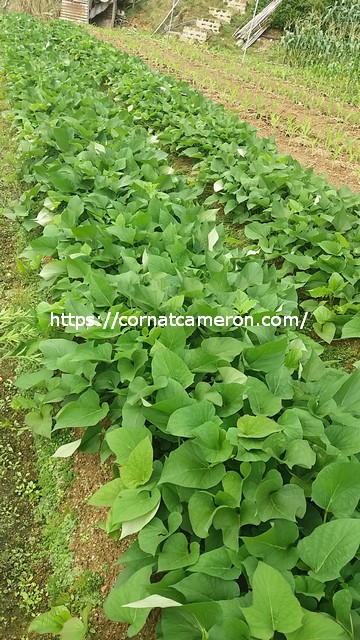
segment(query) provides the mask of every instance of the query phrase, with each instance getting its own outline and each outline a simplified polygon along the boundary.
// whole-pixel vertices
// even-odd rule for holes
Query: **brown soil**
[[[360,339],[344,339],[346,340],[336,339],[329,345],[325,345],[324,352],[321,357],[325,361],[330,362],[332,367],[341,368],[351,373],[355,370],[355,363],[360,360]],[[312,339],[319,340],[318,336],[313,331]]]
[[[122,566],[116,563],[124,552],[134,541],[134,536],[118,541],[111,540],[104,530],[99,528],[98,522],[106,519],[108,508],[95,508],[87,504],[88,500],[99,487],[112,479],[111,463],[100,464],[99,454],[88,454],[78,453],[74,458],[73,470],[76,475],[76,479],[69,488],[67,503],[79,524],[75,531],[70,548],[74,555],[74,565],[82,570],[90,570],[99,574],[103,579],[102,594],[104,600],[117,579]],[[92,612],[91,618],[92,625],[95,629],[94,640],[126,640],[127,636],[127,625],[122,623],[116,623],[108,621],[100,607]],[[157,623],[157,616],[153,613],[149,618],[145,628],[134,637],[135,640],[152,640],[156,637],[155,632],[155,627]]]
[[[328,109],[329,115],[324,114],[321,109],[309,108],[301,103],[301,96],[304,92],[304,87],[299,87],[299,98],[293,100],[280,92],[279,84],[274,78],[274,85],[271,90],[264,88],[264,75],[254,70],[251,75],[251,79],[237,75],[240,65],[234,63],[234,71],[230,73],[222,69],[221,57],[202,49],[201,60],[188,60],[164,39],[164,43],[136,37],[136,30],[131,40],[127,37],[123,38],[121,32],[106,33],[91,29],[92,34],[124,51],[139,57],[153,69],[189,82],[191,86],[199,90],[209,99],[222,103],[227,110],[231,111],[254,126],[260,136],[268,138],[274,135],[278,150],[293,157],[307,167],[312,168],[318,173],[324,173],[330,182],[338,187],[346,184],[354,191],[359,191],[360,179],[355,166],[344,147],[340,154],[338,149],[330,149],[326,142],[329,131],[341,134],[342,140],[351,139],[359,154],[360,144],[360,122],[359,113],[355,106],[347,105],[346,112],[350,117],[350,122],[336,115],[336,106]],[[299,129],[302,125],[310,127],[306,138],[300,135]],[[298,130],[290,134],[289,130],[289,121],[294,122]],[[271,123],[271,113],[278,117],[275,125]],[[264,108],[256,108],[259,99]],[[249,94],[252,98],[252,104],[245,106],[249,101]],[[235,90],[237,91],[235,100],[231,97]],[[212,87],[208,88],[210,76]],[[296,89],[296,85],[290,82],[291,86]],[[225,65],[229,67],[228,58]]]

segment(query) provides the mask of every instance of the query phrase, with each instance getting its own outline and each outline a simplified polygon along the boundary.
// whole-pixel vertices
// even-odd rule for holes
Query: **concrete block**
[[[201,42],[205,42],[207,40],[208,36],[208,32],[202,30],[189,27],[184,27],[182,34],[180,36],[180,40],[185,41],[189,40],[193,40]]]
[[[228,8],[229,8],[239,13],[245,13],[246,11],[247,3],[241,0],[224,0],[224,1]]]
[[[219,33],[220,27],[220,23],[221,22],[204,19],[200,19],[196,20],[196,25],[199,29],[208,31],[216,34]]]
[[[210,15],[214,16],[217,20],[221,21],[221,22],[229,24],[231,22],[232,14],[230,11],[228,11],[216,8],[210,8],[209,11]]]

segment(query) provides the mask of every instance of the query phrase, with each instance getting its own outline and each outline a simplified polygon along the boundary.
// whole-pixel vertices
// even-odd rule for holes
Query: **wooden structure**
[[[81,24],[86,24],[93,22],[104,27],[114,27],[117,3],[117,0],[62,0],[60,18]]]
[[[245,51],[268,29],[271,16],[280,4],[281,4],[282,0],[273,0],[258,14],[253,16],[253,18],[245,25],[237,29],[233,34],[237,41],[237,44]]]

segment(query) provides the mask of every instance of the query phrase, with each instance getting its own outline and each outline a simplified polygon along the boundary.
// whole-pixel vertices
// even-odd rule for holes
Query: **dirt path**
[[[27,628],[35,612],[39,610],[46,599],[46,581],[48,573],[46,558],[41,549],[40,527],[34,516],[34,508],[38,501],[37,477],[33,442],[30,433],[22,431],[23,416],[13,410],[12,403],[17,391],[14,385],[15,373],[15,361],[4,356],[12,346],[3,333],[3,327],[12,326],[12,312],[7,313],[8,308],[19,300],[23,292],[21,280],[17,274],[15,261],[17,246],[14,224],[4,218],[0,218],[0,292],[2,300],[0,320],[0,482],[1,486],[0,503],[0,640],[19,640],[25,637]],[[0,187],[0,205],[4,205],[10,197],[16,197],[16,186],[9,177],[13,169],[11,161],[7,161],[6,154],[11,152],[7,134],[0,127],[0,142],[2,153]],[[12,336],[16,340],[16,330]]]
[[[318,173],[324,173],[332,184],[338,187],[347,184],[353,191],[359,191],[360,183],[359,161],[360,157],[360,112],[356,107],[331,98],[327,99],[321,91],[311,93],[307,87],[290,80],[280,81],[275,75],[271,79],[264,71],[256,69],[243,69],[239,63],[202,49],[198,59],[186,59],[177,42],[152,40],[142,34],[138,39],[136,32],[131,33],[118,29],[111,32],[91,28],[92,34],[126,52],[139,57],[153,69],[186,81],[210,99],[220,102],[228,109],[257,128],[259,135],[263,137],[275,136],[278,149],[281,153],[289,154],[307,167],[311,167]]]

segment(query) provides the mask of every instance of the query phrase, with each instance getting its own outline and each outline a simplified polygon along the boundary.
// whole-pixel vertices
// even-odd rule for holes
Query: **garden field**
[[[1,386],[0,474],[4,482],[0,524],[3,610],[1,640],[23,640],[41,635],[64,640],[120,640],[128,636],[143,640],[353,640],[360,638],[360,460],[360,232],[358,84],[332,78],[251,52],[242,66],[232,55],[130,31],[106,32],[58,21],[45,23],[20,13],[0,16],[1,165],[0,202],[1,308],[0,312]],[[228,318],[251,316],[251,324],[228,322]]]
[[[154,69],[186,81],[205,96],[223,104],[225,108],[253,125],[261,136],[268,137],[275,136],[278,149],[292,155],[306,166],[314,167],[317,172],[326,173],[330,181],[338,187],[345,184],[358,192],[360,184],[360,124],[359,119],[360,87],[358,78],[351,81],[341,76],[334,79],[310,68],[289,66],[284,59],[265,46],[265,50],[255,51],[249,50],[243,64],[238,53],[197,46],[193,44],[180,42],[175,38],[152,38],[148,32],[129,30],[100,30],[90,26],[90,33],[118,47],[129,54],[138,56]]]

